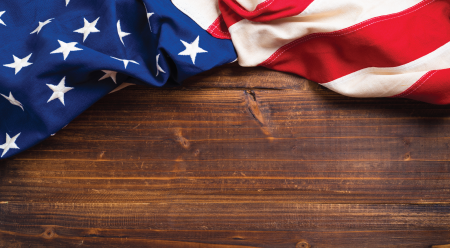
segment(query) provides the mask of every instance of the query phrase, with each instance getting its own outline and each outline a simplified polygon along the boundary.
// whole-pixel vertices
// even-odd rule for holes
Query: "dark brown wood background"
[[[427,247],[450,244],[450,106],[438,106],[402,99],[355,99],[342,96],[295,76],[258,68],[241,68],[235,65],[227,65],[188,80],[183,87],[163,90],[134,86],[105,97],[54,136],[15,157],[0,162],[0,247],[166,247],[239,248],[262,247],[272,248],[341,247]]]

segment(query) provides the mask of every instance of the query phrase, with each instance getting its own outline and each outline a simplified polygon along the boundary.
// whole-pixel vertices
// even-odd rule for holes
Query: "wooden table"
[[[427,247],[450,244],[450,106],[438,106],[402,99],[353,99],[336,94],[316,84],[295,76],[259,68],[241,68],[236,65],[228,65],[189,79],[182,87],[165,90],[134,86],[105,97],[51,138],[13,158],[0,162],[0,247],[167,247],[238,248],[261,247],[273,248],[338,247]]]

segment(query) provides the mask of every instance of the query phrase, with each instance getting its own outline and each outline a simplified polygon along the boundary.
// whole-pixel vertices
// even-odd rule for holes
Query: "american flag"
[[[262,66],[272,69],[297,74],[320,84],[338,93],[353,97],[403,97],[438,104],[448,104],[450,100],[450,88],[449,83],[450,69],[450,1],[446,0],[266,0],[197,0],[192,4],[185,0],[173,0],[174,3],[196,22],[203,25],[213,36],[221,38],[226,36],[233,41],[241,66]],[[218,10],[213,16],[210,12],[213,8]],[[210,6],[201,9],[197,6]]]
[[[272,69],[296,74],[316,82],[336,92],[353,97],[404,97],[437,104],[448,104],[450,90],[447,81],[450,64],[450,0],[210,0],[16,0],[0,2],[0,149],[2,159],[9,157],[34,145],[59,130],[104,95],[130,84],[138,84],[160,87],[179,82],[200,72],[237,60],[241,66],[262,66]]]

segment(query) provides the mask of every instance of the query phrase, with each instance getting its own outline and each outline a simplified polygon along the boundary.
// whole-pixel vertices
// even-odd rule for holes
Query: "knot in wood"
[[[300,241],[302,242],[298,242],[296,245],[296,248],[311,248],[311,246],[305,241]]]
[[[50,239],[54,238],[55,234],[55,232],[53,228],[47,228],[42,235],[45,239]]]
[[[411,156],[410,152],[408,152],[404,155],[403,159],[404,157],[404,161],[410,161],[411,160]]]

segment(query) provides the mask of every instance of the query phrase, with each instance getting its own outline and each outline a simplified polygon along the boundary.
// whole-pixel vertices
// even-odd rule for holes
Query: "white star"
[[[84,50],[75,46],[79,43],[75,42],[65,43],[65,42],[58,40],[59,44],[60,44],[60,48],[57,49],[51,52],[51,54],[58,53],[63,53],[64,57],[64,59],[65,61],[71,51],[75,51]]]
[[[120,23],[120,19],[117,23],[117,28],[118,34],[120,38],[120,39],[124,46],[125,46],[125,45],[122,38],[129,35],[131,33],[122,32]]]
[[[159,53],[156,57],[156,61],[157,71],[156,78],[159,74],[159,72],[166,73],[160,66],[159,63],[159,59],[160,55]]]
[[[150,29],[150,30],[152,33],[151,26],[149,18],[155,13],[147,13],[147,18],[149,23]]]
[[[9,150],[10,149],[20,149],[15,143],[17,138],[18,138],[21,133],[18,134],[12,138],[11,139],[7,132],[6,135],[6,142],[2,145],[0,145],[0,149],[3,149],[3,152],[1,156],[2,158]]]
[[[70,0],[66,0],[66,6],[69,4]]]
[[[199,36],[191,43],[190,44],[182,40],[179,40],[182,42],[186,49],[178,54],[179,55],[183,55],[190,56],[192,60],[193,64],[195,64],[195,60],[198,53],[206,53],[208,52],[199,47]]]
[[[14,61],[15,62],[10,64],[6,64],[3,66],[11,68],[15,68],[15,74],[16,74],[24,67],[26,67],[32,64],[33,63],[29,63],[28,61],[32,55],[33,54],[29,54],[28,56],[22,59],[18,58],[17,57],[13,55]]]
[[[105,70],[101,70],[106,74],[103,77],[98,80],[99,81],[103,80],[107,78],[111,78],[115,84],[117,84],[116,79],[117,72],[115,71]]]
[[[91,32],[97,33],[101,31],[99,30],[95,27],[100,17],[91,23],[89,23],[84,17],[84,27],[73,31],[79,33],[84,34],[83,41],[84,42],[85,40]]]
[[[13,105],[18,106],[24,111],[22,104],[14,98],[11,92],[10,91],[9,97],[6,96],[2,94],[0,94],[1,95],[6,99]]]
[[[124,64],[125,69],[126,69],[129,62],[139,65],[139,63],[133,60],[129,60],[116,58],[111,56],[111,58],[118,60],[123,62]]]
[[[4,11],[0,11],[0,17],[6,12]],[[6,25],[0,18],[0,24],[2,24],[6,26]]]
[[[50,23],[52,19],[54,19],[55,18],[51,18],[51,19],[49,19],[43,22],[39,22],[39,24],[37,28],[32,32],[30,34],[36,33],[39,34],[39,33],[44,26]]]
[[[48,87],[53,90],[53,93],[47,103],[55,99],[59,99],[63,105],[65,105],[64,100],[64,94],[69,91],[73,89],[73,87],[66,87],[65,84],[65,76],[60,82],[57,86],[53,85],[47,84]]]

